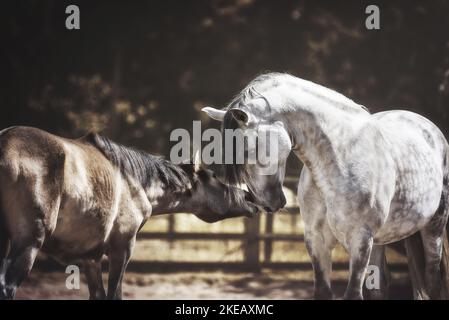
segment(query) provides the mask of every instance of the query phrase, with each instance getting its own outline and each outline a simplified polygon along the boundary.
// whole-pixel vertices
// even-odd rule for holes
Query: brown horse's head
[[[251,195],[244,190],[229,186],[220,181],[216,174],[211,170],[192,165],[183,165],[184,170],[189,171],[193,183],[191,191],[191,196],[189,200],[193,209],[193,213],[199,218],[204,221],[210,223],[234,217],[239,217],[244,216],[251,217],[259,211],[257,207],[252,201]],[[237,193],[238,197],[235,196]]]

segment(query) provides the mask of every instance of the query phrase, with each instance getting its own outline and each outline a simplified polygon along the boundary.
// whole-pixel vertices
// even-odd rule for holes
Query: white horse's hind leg
[[[425,286],[424,255],[423,243],[422,238],[420,232],[417,232],[404,240],[409,271],[411,282],[413,290],[413,294],[414,300],[428,300],[429,298],[427,294]]]
[[[425,281],[428,294],[431,299],[441,299],[441,264],[443,244],[443,233],[445,230],[445,224],[441,226],[436,226],[432,224],[425,227],[421,232],[424,250],[425,260]]]
[[[426,288],[431,299],[441,299],[441,281],[442,277],[441,268],[441,263],[443,247],[444,233],[446,231],[446,227],[449,211],[449,185],[448,178],[444,178],[444,185],[439,208],[428,224],[421,230],[421,235],[424,249],[425,261],[425,276]]]
[[[441,272],[440,265],[442,254],[442,236],[437,236],[432,234],[427,230],[422,230],[421,233],[423,242],[425,258],[425,279],[426,287],[428,294],[431,299],[441,299]]]
[[[314,272],[314,278],[315,282],[314,295],[315,299],[329,299],[333,298],[330,276],[332,271],[332,264],[331,255],[332,251],[335,246],[337,241],[330,229],[326,217],[326,208],[323,200],[317,188],[313,182],[306,168],[302,171],[298,189],[298,199],[301,215],[303,219],[305,227],[304,234],[306,247],[311,258]]]

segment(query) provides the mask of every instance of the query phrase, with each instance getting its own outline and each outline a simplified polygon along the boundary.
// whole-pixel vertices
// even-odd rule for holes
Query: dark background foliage
[[[193,120],[203,119],[203,127],[219,125],[206,119],[199,110],[206,105],[223,106],[251,79],[264,71],[285,71],[330,87],[365,105],[373,112],[398,108],[416,111],[430,118],[448,134],[449,128],[449,1],[441,0],[423,1],[379,1],[269,0],[109,1],[105,0],[89,1],[28,0],[3,2],[1,16],[0,127],[20,124],[37,126],[70,137],[77,137],[90,130],[101,131],[109,137],[154,153],[168,155],[170,130],[180,127],[191,129]],[[81,13],[81,30],[65,30],[65,7],[70,4],[79,5]],[[367,4],[377,4],[381,11],[381,30],[366,30],[365,25]]]

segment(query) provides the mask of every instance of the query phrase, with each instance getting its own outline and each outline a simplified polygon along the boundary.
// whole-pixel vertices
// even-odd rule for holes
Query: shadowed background
[[[449,89],[443,75],[449,68],[449,1],[375,1],[381,11],[381,30],[369,31],[365,27],[367,1],[340,1],[242,0],[226,1],[202,0],[180,1],[32,1],[9,1],[3,4],[1,24],[1,64],[0,127],[18,124],[34,125],[75,138],[89,130],[104,131],[111,138],[168,156],[170,131],[177,127],[192,128],[192,120],[203,119],[203,126],[215,125],[199,113],[203,105],[223,106],[254,77],[263,71],[284,71],[332,88],[367,106],[372,112],[395,108],[403,108],[416,111],[427,116],[447,132],[449,125]],[[65,9],[68,4],[78,4],[81,12],[81,30],[65,30]]]
[[[0,128],[15,125],[32,125],[69,137],[77,137],[89,131],[97,131],[119,142],[168,157],[170,148],[169,133],[176,128],[192,129],[192,120],[202,120],[203,129],[220,125],[205,117],[199,110],[206,105],[222,107],[255,76],[266,71],[284,71],[335,89],[367,107],[373,112],[399,108],[415,111],[431,119],[448,135],[449,127],[449,1],[362,1],[270,0],[112,1],[28,1],[3,2],[0,17],[1,48],[0,53]],[[150,252],[158,260],[176,259],[184,252],[188,260],[200,257],[202,248],[205,260],[216,254],[219,262],[236,254],[231,241],[221,243],[224,248],[210,247],[209,241],[175,247],[172,243],[151,241],[135,252],[138,260]],[[209,226],[182,215],[177,224],[184,231],[242,231],[240,219]],[[275,259],[286,260],[298,258],[308,261],[304,248],[288,242],[272,249]],[[65,7],[70,4],[78,4],[81,14],[81,30],[65,30]],[[381,16],[381,30],[365,30],[365,9],[368,4],[378,4]],[[275,222],[273,232],[302,232],[296,221],[284,216]],[[159,218],[146,230],[158,231],[167,229],[167,218]],[[298,177],[300,167],[297,160],[291,159],[288,174]],[[295,206],[291,190],[289,204]],[[310,274],[301,278],[312,279]]]

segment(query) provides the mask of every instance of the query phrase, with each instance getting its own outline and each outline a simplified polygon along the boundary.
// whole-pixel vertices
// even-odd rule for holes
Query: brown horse
[[[41,250],[63,261],[83,261],[91,299],[120,299],[122,278],[134,246],[137,232],[151,215],[179,212],[195,213],[202,220],[212,222],[232,217],[256,214],[257,208],[249,201],[236,203],[227,197],[229,187],[220,182],[210,170],[202,169],[195,165],[175,165],[168,161],[115,143],[97,134],[89,134],[77,140],[66,139],[35,128],[27,127],[11,127],[0,132],[0,298],[12,299],[19,285],[31,270],[37,254]],[[109,260],[109,274],[107,296],[103,287],[100,260],[106,254]]]

